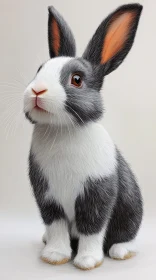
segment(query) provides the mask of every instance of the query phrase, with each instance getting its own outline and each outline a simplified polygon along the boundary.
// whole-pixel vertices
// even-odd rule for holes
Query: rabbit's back
[[[136,179],[131,169],[121,154],[119,150],[117,150],[117,160],[118,164],[117,166],[118,182],[117,180],[118,188],[118,193],[115,205],[112,213],[112,217],[108,225],[107,232],[105,239],[105,253],[108,253],[110,248],[113,244],[117,244],[123,242],[127,242],[135,238],[141,223],[143,214],[143,202],[141,193]]]

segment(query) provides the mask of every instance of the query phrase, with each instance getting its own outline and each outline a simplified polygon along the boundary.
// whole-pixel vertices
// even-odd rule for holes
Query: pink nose
[[[32,89],[33,93],[37,96],[42,94],[46,92],[47,90],[46,86],[45,85],[40,83],[36,83],[33,87]]]

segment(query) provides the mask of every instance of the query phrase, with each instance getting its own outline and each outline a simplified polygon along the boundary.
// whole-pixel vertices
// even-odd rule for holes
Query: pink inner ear
[[[51,24],[52,38],[53,38],[52,45],[53,50],[56,56],[60,55],[59,54],[60,44],[60,34],[59,27],[55,19],[53,19]]]
[[[101,57],[101,64],[103,64],[107,62],[109,60],[115,55],[123,48],[130,30],[131,26],[131,25],[136,14],[134,11],[129,11],[119,15],[115,15],[115,19],[112,22],[109,27],[105,38],[104,41]]]

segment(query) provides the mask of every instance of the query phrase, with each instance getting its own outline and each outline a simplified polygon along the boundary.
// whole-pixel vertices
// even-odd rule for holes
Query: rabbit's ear
[[[94,35],[89,43],[85,52],[84,53],[83,57],[89,61],[94,64],[99,64],[103,65],[102,69],[104,70],[104,75],[107,75],[118,67],[126,56],[131,48],[134,40],[138,24],[142,9],[142,6],[138,4],[131,4],[125,5],[120,7],[106,18],[101,24],[96,31]]]
[[[49,49],[49,53],[51,58],[59,56],[75,56],[76,49],[75,45],[75,41],[72,33],[69,27],[62,17],[56,10],[53,6],[49,6],[51,7],[48,7],[49,12],[48,29],[48,35]]]

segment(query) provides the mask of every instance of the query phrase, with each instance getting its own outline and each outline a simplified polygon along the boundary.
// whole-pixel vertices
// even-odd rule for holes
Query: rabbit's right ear
[[[100,69],[102,70],[102,75],[107,75],[118,67],[122,62],[128,53],[132,46],[135,36],[138,24],[142,9],[142,6],[139,4],[127,4],[129,5],[124,5],[120,7],[106,18],[101,24],[98,28],[90,42],[83,56],[85,59],[96,65],[101,65]]]
[[[53,58],[59,56],[75,56],[76,49],[75,45],[75,41],[72,33],[69,27],[63,18],[56,10],[53,6],[49,6],[51,7],[48,7],[49,12],[48,27],[48,33],[49,51],[50,57]]]

